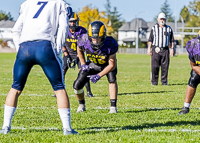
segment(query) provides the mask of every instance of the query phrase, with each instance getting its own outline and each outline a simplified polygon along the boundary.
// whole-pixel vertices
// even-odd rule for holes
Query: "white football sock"
[[[188,107],[189,108],[190,107],[190,103],[185,103],[184,101],[184,107]]]
[[[66,130],[71,131],[72,130],[71,127],[71,120],[70,109],[68,108],[59,108],[58,111],[62,122],[63,128],[68,129]]]
[[[4,104],[4,118],[2,130],[3,129],[7,126],[7,127],[11,128],[11,124],[14,113],[15,113],[16,107],[6,106],[8,105]]]

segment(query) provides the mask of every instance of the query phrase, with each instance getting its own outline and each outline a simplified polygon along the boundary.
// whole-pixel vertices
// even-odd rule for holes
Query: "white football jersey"
[[[53,44],[55,49],[57,48],[56,52],[60,55],[62,47],[66,39],[68,28],[68,8],[69,6],[62,0],[47,0],[43,1],[37,0],[26,0],[21,6],[20,10],[20,14],[14,26],[12,31],[13,33],[13,40],[15,44],[15,45],[18,52],[19,44],[28,41],[41,40],[45,40],[52,41]]]

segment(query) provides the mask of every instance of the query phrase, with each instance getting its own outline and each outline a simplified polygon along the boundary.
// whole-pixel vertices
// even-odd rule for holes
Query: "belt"
[[[169,48],[168,46],[166,47],[157,47],[161,49],[159,50],[165,50]],[[154,48],[156,48],[155,46]]]

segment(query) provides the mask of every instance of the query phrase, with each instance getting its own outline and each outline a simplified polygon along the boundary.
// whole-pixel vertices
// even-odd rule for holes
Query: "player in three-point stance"
[[[78,76],[73,85],[74,90],[79,102],[79,106],[77,110],[77,112],[82,112],[86,110],[85,105],[85,101],[83,88],[84,84],[90,80],[94,83],[96,83],[99,79],[105,75],[106,75],[109,83],[109,92],[111,105],[109,114],[110,113],[117,113],[116,102],[117,104],[117,99],[118,87],[116,78],[117,72],[117,68],[116,53],[118,50],[118,45],[116,41],[111,36],[107,36],[106,33],[106,27],[103,22],[98,21],[94,21],[89,25],[88,34],[84,34],[79,37],[77,44],[78,44],[78,48],[77,52],[81,63],[81,70],[78,75]],[[89,60],[87,62],[85,61],[84,52]]]
[[[187,51],[189,55],[190,64],[192,69],[190,73],[191,77],[189,79],[186,91],[185,97],[184,106],[180,112],[179,111],[179,115],[190,113],[189,112],[190,105],[194,96],[196,92],[197,86],[199,85],[200,81],[200,39],[199,34],[200,36],[200,30],[198,36],[198,37],[192,39],[187,42],[186,47]]]
[[[74,68],[74,70],[77,63],[79,70],[81,69],[81,65],[77,54],[77,41],[78,37],[79,37],[83,34],[87,33],[87,30],[79,25],[79,18],[78,16],[74,11],[69,18],[69,25],[68,36],[65,43],[63,47],[63,51],[64,57],[63,55],[64,66],[63,64],[64,78],[66,74],[66,73],[69,68]],[[90,82],[88,81],[85,85],[87,92],[86,96],[87,95],[89,97],[93,97],[93,95],[90,88]],[[55,98],[55,95],[54,96]]]

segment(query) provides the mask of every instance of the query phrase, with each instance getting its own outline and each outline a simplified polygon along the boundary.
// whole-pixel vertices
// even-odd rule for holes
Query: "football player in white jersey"
[[[20,10],[20,14],[12,30],[13,34],[13,38],[17,51],[17,55],[13,70],[13,82],[12,87],[9,92],[6,99],[4,107],[4,120],[2,129],[0,133],[5,134],[9,133],[11,128],[11,123],[15,110],[16,110],[18,98],[22,91],[24,87],[29,73],[32,67],[37,64],[41,66],[45,74],[49,80],[53,88],[57,98],[57,105],[59,114],[62,122],[64,135],[75,134],[79,134],[71,128],[71,120],[69,100],[68,96],[65,90],[65,88],[63,76],[61,50],[65,41],[67,36],[68,26],[68,18],[73,10],[62,0],[47,0],[43,1],[33,0],[26,0],[21,6]]]

